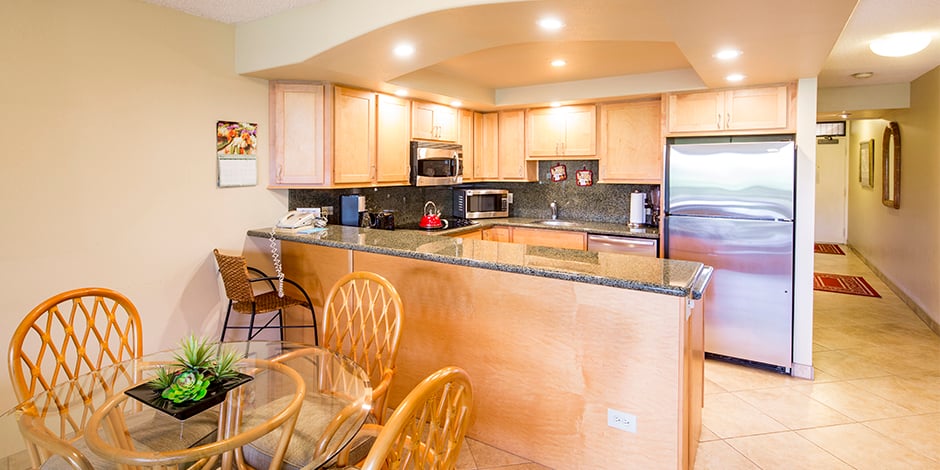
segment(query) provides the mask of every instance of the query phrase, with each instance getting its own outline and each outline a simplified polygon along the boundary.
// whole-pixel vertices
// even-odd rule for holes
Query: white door
[[[838,138],[834,137],[835,144],[817,144],[816,155],[815,241],[822,243],[845,243],[847,238],[847,190],[848,168],[848,137]]]

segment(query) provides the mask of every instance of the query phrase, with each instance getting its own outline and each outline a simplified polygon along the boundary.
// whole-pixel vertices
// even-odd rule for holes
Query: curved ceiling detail
[[[743,84],[775,83],[817,76],[858,0],[792,0],[784,3],[765,0],[616,0],[537,0],[521,1],[421,0],[389,2],[382,0],[321,0],[316,3],[236,26],[236,62],[239,73],[269,79],[326,80],[388,92],[404,87],[415,97],[442,102],[460,98],[468,107],[483,110],[543,104],[549,101],[571,102],[604,99],[697,88],[729,86],[724,77],[733,71],[747,75]],[[550,13],[562,19],[566,26],[558,32],[539,30],[535,20]],[[733,65],[715,60],[712,55],[722,47],[737,47],[745,52]],[[414,56],[403,60],[390,53],[395,44],[407,40],[417,48]],[[553,58],[564,58],[568,64],[560,69],[548,65]]]

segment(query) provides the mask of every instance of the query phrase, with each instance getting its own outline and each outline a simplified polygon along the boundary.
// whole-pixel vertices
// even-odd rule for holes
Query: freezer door
[[[713,267],[714,272],[705,296],[705,351],[726,356],[789,368],[792,363],[793,300],[793,224],[789,222],[671,216],[665,219],[666,256],[671,259],[697,261]]]
[[[738,218],[793,220],[795,160],[795,147],[792,141],[750,142],[707,144],[676,144],[669,146],[666,158],[666,178],[665,212],[670,215],[693,215]]]

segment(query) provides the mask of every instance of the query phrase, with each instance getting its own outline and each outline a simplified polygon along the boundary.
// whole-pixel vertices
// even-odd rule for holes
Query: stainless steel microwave
[[[470,219],[490,218],[505,217],[509,217],[509,205],[511,202],[511,194],[508,190],[502,189],[459,189],[454,191],[454,208],[453,213],[455,217],[460,217]]]
[[[418,141],[411,141],[411,184],[415,186],[430,186],[453,185],[461,184],[463,180],[463,167],[462,146],[458,144]]]

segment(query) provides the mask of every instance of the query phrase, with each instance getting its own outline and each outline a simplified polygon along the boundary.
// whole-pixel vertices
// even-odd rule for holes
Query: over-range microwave
[[[411,184],[415,186],[433,186],[462,184],[463,168],[462,146],[458,144],[418,141],[411,141]]]
[[[458,189],[454,191],[454,208],[453,213],[455,217],[460,217],[470,219],[490,218],[505,217],[509,217],[509,205],[511,202],[511,194],[508,190],[502,189]]]

